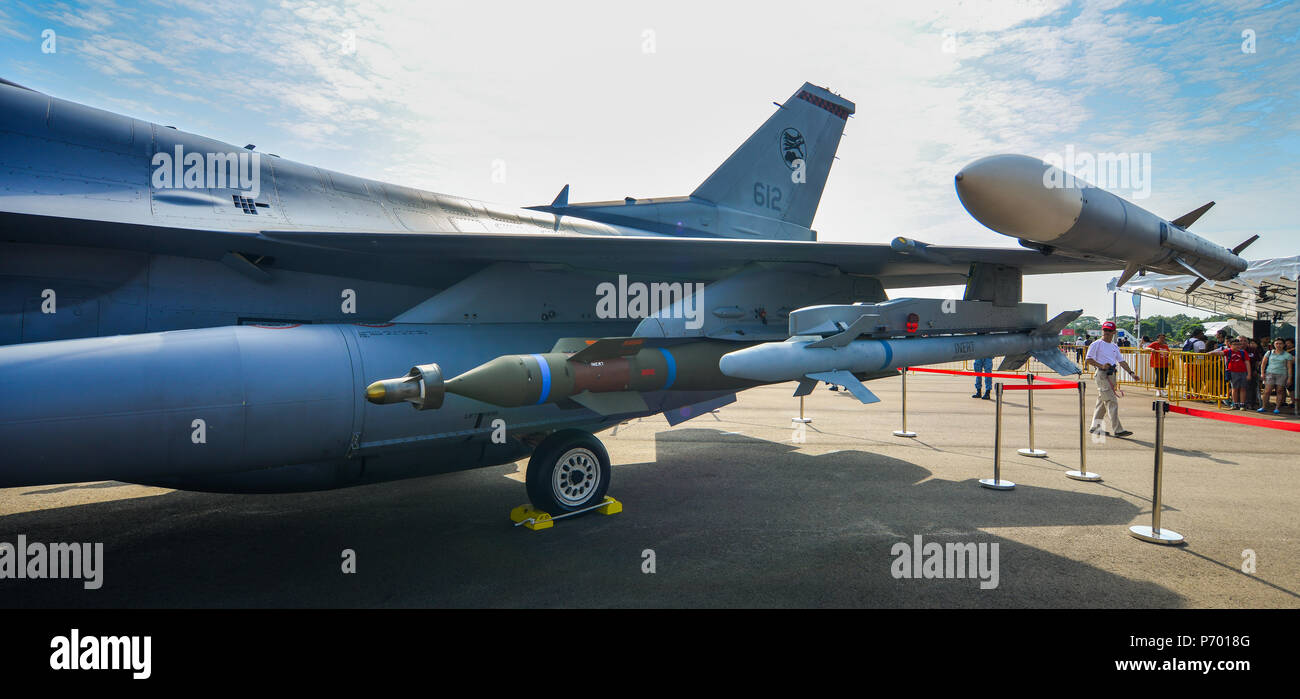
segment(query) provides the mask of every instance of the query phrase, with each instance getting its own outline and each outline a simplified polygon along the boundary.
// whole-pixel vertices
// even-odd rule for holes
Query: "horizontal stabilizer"
[[[596,393],[585,391],[572,397],[573,401],[601,415],[610,415],[648,411],[648,406],[640,393],[635,391],[625,391]]]
[[[879,402],[879,398],[868,389],[855,377],[849,371],[840,370],[836,371],[808,374],[807,378],[817,381],[823,381],[844,387],[863,404],[869,404]]]
[[[1064,376],[1077,375],[1083,373],[1079,366],[1065,356],[1061,351],[1054,349],[1046,349],[1032,353],[1033,357],[1043,364],[1047,366],[1060,375]]]
[[[735,402],[736,398],[735,394],[728,394],[720,397],[665,411],[664,415],[670,425],[675,426],[689,420]]]
[[[1216,203],[1212,201],[1170,222],[1176,226],[1186,229],[1198,219]]]
[[[845,346],[855,340],[862,335],[871,332],[873,324],[879,319],[879,314],[864,314],[857,319],[844,331],[807,345],[807,348],[836,348]]]

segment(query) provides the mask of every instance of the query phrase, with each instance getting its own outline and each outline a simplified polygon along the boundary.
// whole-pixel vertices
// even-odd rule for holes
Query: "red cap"
[[[1115,330],[1116,326],[1114,322],[1108,321],[1102,323],[1101,328],[1104,330]]]

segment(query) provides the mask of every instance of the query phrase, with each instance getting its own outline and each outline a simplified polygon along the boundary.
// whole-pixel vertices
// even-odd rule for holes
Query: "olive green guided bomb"
[[[366,390],[367,401],[378,404],[408,403],[421,410],[441,407],[446,392],[503,407],[512,408],[572,400],[601,414],[647,409],[640,394],[663,390],[728,390],[752,387],[756,382],[724,376],[718,368],[719,357],[738,348],[736,343],[705,341],[679,343],[669,346],[645,347],[646,338],[610,338],[594,339],[568,338],[560,340],[551,353],[500,356],[444,382],[438,364],[415,366],[403,377],[374,382]]]

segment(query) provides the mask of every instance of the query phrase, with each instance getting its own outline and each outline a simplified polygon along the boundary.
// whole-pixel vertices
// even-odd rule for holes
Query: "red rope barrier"
[[[1036,384],[1032,385],[1028,384],[1020,385],[1015,384],[1002,386],[1004,390],[1039,390],[1062,389],[1072,389],[1077,387],[1077,384],[1072,382],[1064,382],[1058,383],[1054,382],[1049,384]]]
[[[906,370],[916,372],[934,373],[971,376],[978,376],[989,377],[1026,379],[1027,375],[1000,373],[991,373],[951,370],[935,369],[920,367],[907,367]]]
[[[1257,426],[1288,431],[1300,432],[1300,423],[1295,423],[1236,415],[1225,414],[1173,405],[1169,405],[1169,411],[1196,417]]]
[[[1022,374],[996,373],[974,372],[969,371],[937,369],[922,367],[905,367],[906,371],[985,377],[1006,378],[1026,380],[1028,375]],[[1075,387],[1077,382],[1036,375],[1035,380],[1063,386]]]

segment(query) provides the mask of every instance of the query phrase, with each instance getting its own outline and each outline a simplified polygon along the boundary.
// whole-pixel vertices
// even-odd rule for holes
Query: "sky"
[[[951,178],[965,164],[991,154],[1128,153],[1150,155],[1145,187],[1107,188],[1169,219],[1216,200],[1192,231],[1228,248],[1259,233],[1246,258],[1300,255],[1300,45],[1300,4],[1293,2],[1144,2],[1033,0],[866,3],[533,2],[461,3],[397,0],[378,3],[287,0],[266,3],[169,0],[60,2],[13,0],[0,6],[0,76],[49,94],[359,176],[516,206],[547,204],[567,182],[574,202],[688,194],[806,80],[856,101],[813,227],[821,240],[883,243],[900,235],[935,244],[1015,247],[1015,241],[984,228],[961,208]],[[1048,303],[1050,313],[1082,307],[1088,315],[1110,315],[1109,273],[1025,277],[1023,300]],[[1142,314],[1188,312],[1182,306],[1147,299]],[[960,298],[960,286],[892,292]],[[1133,312],[1128,294],[1120,294],[1119,314]]]

